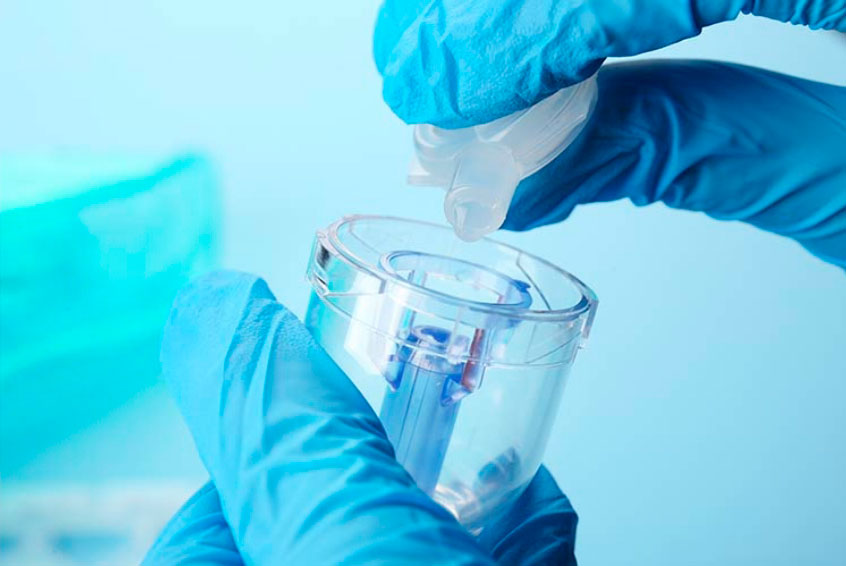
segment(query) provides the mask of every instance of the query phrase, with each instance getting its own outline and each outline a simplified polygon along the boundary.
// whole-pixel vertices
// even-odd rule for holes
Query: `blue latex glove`
[[[584,80],[595,72],[606,57],[623,57],[646,52],[698,35],[705,26],[737,18],[741,11],[810,27],[846,31],[846,0],[398,0],[385,0],[378,16],[374,40],[374,58],[384,80],[383,97],[396,114],[408,123],[429,123],[450,129],[487,122],[533,104],[568,85]],[[844,66],[844,60],[833,55],[831,64]]]
[[[542,468],[512,511],[485,529],[478,540],[470,536],[448,513],[419,490],[396,460],[380,423],[356,388],[316,343],[301,323],[275,299],[263,281],[245,274],[222,272],[200,279],[178,296],[165,332],[162,359],[164,372],[212,479],[174,517],[150,551],[143,564],[160,566],[174,564],[234,565],[303,564],[572,564],[576,514],[547,471]]]
[[[660,201],[672,207],[704,212],[716,218],[739,220],[793,238],[822,259],[846,268],[846,89],[742,66],[692,61],[662,61],[609,65],[599,72],[599,105],[583,134],[555,162],[520,184],[504,227],[526,229],[565,219],[577,204],[628,198],[639,205]],[[633,0],[613,2],[561,0],[461,1],[387,0],[380,13],[375,38],[375,59],[384,79],[384,97],[396,113],[407,122],[457,127],[486,122],[524,107],[595,72],[605,57],[638,54],[698,34],[703,26],[736,17],[740,10],[818,28],[846,30],[846,0],[790,1]],[[846,51],[832,54],[832,63],[846,70]]]

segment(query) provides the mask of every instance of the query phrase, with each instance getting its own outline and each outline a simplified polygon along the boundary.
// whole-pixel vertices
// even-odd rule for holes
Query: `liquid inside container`
[[[312,333],[357,386],[379,416],[399,460],[421,488],[451,512],[469,529],[480,529],[485,521],[517,496],[538,470],[571,365],[591,326],[597,304],[596,295],[576,277],[539,258],[487,238],[472,244],[459,240],[447,226],[389,217],[352,216],[343,218],[317,234],[308,269],[312,293],[305,322]]]

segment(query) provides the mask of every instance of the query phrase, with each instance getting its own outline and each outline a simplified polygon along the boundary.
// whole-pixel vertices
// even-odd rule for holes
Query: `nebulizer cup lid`
[[[559,91],[529,108],[478,126],[449,130],[426,124],[416,126],[414,130],[415,155],[408,176],[408,182],[413,185],[445,187],[444,213],[459,237],[466,241],[475,241],[493,232],[502,226],[515,191],[520,180],[533,174],[555,159],[581,132],[595,104],[597,93],[596,78],[592,77],[583,82]]]

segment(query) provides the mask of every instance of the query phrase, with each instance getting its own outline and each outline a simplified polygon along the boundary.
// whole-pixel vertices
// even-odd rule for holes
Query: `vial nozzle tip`
[[[496,223],[495,212],[490,207],[478,202],[468,201],[454,204],[450,220],[456,234],[461,239],[468,242],[473,242],[478,240],[491,233],[497,229]]]

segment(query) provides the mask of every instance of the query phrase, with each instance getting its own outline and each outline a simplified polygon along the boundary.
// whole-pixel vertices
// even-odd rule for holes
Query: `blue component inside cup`
[[[431,493],[436,486],[462,399],[480,385],[484,368],[471,361],[451,363],[448,355],[453,339],[466,341],[466,337],[452,335],[448,329],[431,326],[414,326],[414,316],[406,317],[407,331],[406,346],[400,347],[392,362],[385,366],[385,375],[389,385],[379,414],[388,437],[394,447],[397,459],[407,470],[422,490]],[[387,254],[383,259],[382,266],[416,286],[471,302],[525,309],[531,305],[531,297],[528,292],[529,285],[483,266],[457,259],[418,252],[400,251]],[[496,333],[481,327],[475,331],[470,349],[481,353],[491,346],[490,342]]]

